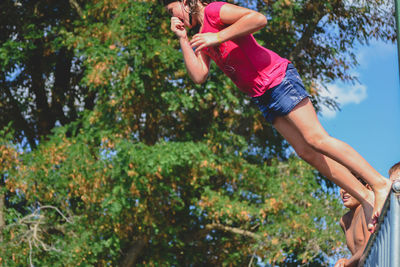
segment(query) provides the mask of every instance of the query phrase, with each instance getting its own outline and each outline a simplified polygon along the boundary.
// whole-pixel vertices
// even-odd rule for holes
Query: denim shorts
[[[307,92],[298,73],[293,64],[288,64],[285,77],[280,84],[274,87],[269,89],[262,95],[257,97],[253,97],[252,101],[257,105],[268,122],[272,124],[275,118],[279,116],[283,116],[288,114],[298,104],[305,98],[310,96]]]

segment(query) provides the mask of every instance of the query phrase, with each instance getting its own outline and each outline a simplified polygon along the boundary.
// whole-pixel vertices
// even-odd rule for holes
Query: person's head
[[[200,10],[205,6],[215,0],[161,0],[163,5],[171,16],[178,17],[184,24],[187,28],[192,28],[198,24],[198,15]]]
[[[395,164],[389,169],[389,177],[391,181],[393,181],[397,179],[400,179],[400,162],[399,162]]]
[[[351,195],[346,191],[344,189],[340,188],[340,193],[343,204],[345,207],[351,209],[349,210],[353,210],[355,209],[361,204],[356,198]],[[365,182],[360,178],[357,178],[360,182],[370,190],[371,190],[371,187]]]

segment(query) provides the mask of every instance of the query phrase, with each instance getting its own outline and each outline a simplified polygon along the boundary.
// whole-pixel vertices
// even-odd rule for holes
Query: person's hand
[[[171,17],[171,29],[179,38],[183,38],[187,37],[187,32],[183,22],[177,17]]]
[[[342,258],[338,260],[334,266],[335,267],[343,267],[347,266],[347,263],[348,259],[344,258]]]
[[[220,41],[218,37],[218,33],[213,33],[207,32],[209,33],[199,33],[194,35],[190,42],[190,43],[192,47],[196,47],[195,53],[196,53],[205,47],[208,47],[217,45],[221,42]]]

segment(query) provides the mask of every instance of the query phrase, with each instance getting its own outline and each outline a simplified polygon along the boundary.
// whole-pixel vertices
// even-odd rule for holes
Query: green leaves
[[[293,157],[288,163],[272,162],[271,166],[250,164],[238,154],[232,152],[229,147],[244,141],[231,135],[231,143],[226,142],[222,145],[187,142],[161,142],[151,146],[131,142],[123,138],[102,131],[84,130],[76,137],[66,137],[61,129],[51,139],[32,152],[26,151],[14,164],[13,170],[8,170],[8,178],[5,185],[11,193],[18,189],[25,202],[24,206],[33,206],[38,201],[43,205],[53,205],[71,218],[72,223],[66,225],[61,235],[50,234],[57,248],[63,248],[63,254],[52,251],[45,252],[40,246],[32,248],[35,262],[101,263],[110,262],[114,264],[122,258],[121,251],[129,250],[132,236],[150,241],[141,253],[141,263],[150,262],[157,264],[188,262],[229,264],[233,262],[246,263],[249,259],[237,255],[251,255],[253,249],[257,249],[257,255],[266,261],[283,262],[282,250],[308,261],[319,255],[321,248],[329,255],[328,247],[336,245],[338,228],[334,221],[340,210],[326,193],[319,193],[320,200],[313,197],[318,187],[313,170],[303,162]],[[12,258],[16,251],[27,251],[28,246],[26,242],[19,243],[14,239],[16,228],[6,228],[3,235],[10,247],[1,247],[2,255]],[[7,221],[29,215],[29,210],[19,211],[7,212]],[[307,240],[315,240],[316,248],[303,247]],[[57,224],[57,217],[49,217],[49,228]],[[14,263],[23,262],[25,258],[20,254]],[[327,232],[325,237],[315,230],[320,228]],[[204,249],[214,252],[208,257]],[[324,210],[329,210],[331,218],[326,216]],[[222,248],[226,252],[220,255],[218,248]],[[98,145],[91,140],[102,140]],[[244,150],[238,146],[236,151]],[[217,147],[217,153],[212,152]]]
[[[31,251],[33,264],[55,266],[61,263],[68,266],[88,265],[113,266],[130,260],[139,266],[170,265],[248,265],[256,257],[267,263],[278,265],[322,264],[327,257],[341,250],[343,237],[337,223],[342,211],[331,185],[305,163],[289,153],[287,143],[265,120],[257,109],[213,63],[206,84],[194,86],[186,73],[178,42],[169,29],[169,20],[162,6],[152,1],[99,0],[81,4],[82,16],[66,1],[40,1],[18,5],[11,1],[1,2],[0,47],[1,85],[0,104],[0,126],[12,125],[13,131],[2,130],[0,144],[0,171],[5,202],[5,224],[10,225],[32,213],[38,205],[51,205],[61,210],[74,223],[61,225],[57,216],[48,216],[45,228],[53,245],[63,251],[48,251],[17,239],[17,234],[27,230],[23,227],[2,227],[1,265],[13,266],[29,264]],[[363,43],[373,38],[392,41],[394,35],[393,18],[379,5],[382,1],[372,1],[367,8],[354,0],[351,5],[342,1],[305,1],[277,0],[242,2],[263,12],[269,19],[269,25],[255,34],[263,45],[294,61],[317,105],[337,106],[333,100],[320,98],[318,85],[337,79],[351,82],[350,68],[357,64],[352,49],[356,41]]]

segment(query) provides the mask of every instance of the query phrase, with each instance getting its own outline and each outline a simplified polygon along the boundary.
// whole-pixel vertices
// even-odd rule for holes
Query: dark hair
[[[164,5],[162,6],[167,6],[169,4],[180,0],[160,0],[160,2],[159,0],[160,4]]]
[[[362,179],[361,178],[356,176],[357,180],[359,180],[364,186],[368,185],[367,182],[366,182]]]
[[[357,180],[363,184],[365,187],[367,184],[367,182],[362,179],[361,176],[360,176],[353,172],[351,172],[357,179]]]
[[[197,12],[196,8],[197,9],[198,2],[200,1],[200,3],[204,5],[208,5],[210,3],[216,1],[214,0],[187,0],[187,3],[189,7],[189,23],[192,24],[192,15],[196,13]],[[164,6],[174,2],[181,2],[181,0],[160,0]]]
[[[187,3],[189,7],[191,13],[195,13],[196,11],[198,1],[204,5],[206,5],[210,3],[216,1],[214,0],[187,0]],[[164,6],[165,6],[171,3],[176,2],[181,2],[181,0],[160,0]]]
[[[389,176],[391,176],[394,172],[399,170],[400,172],[400,162],[399,162],[395,164],[389,169]]]

